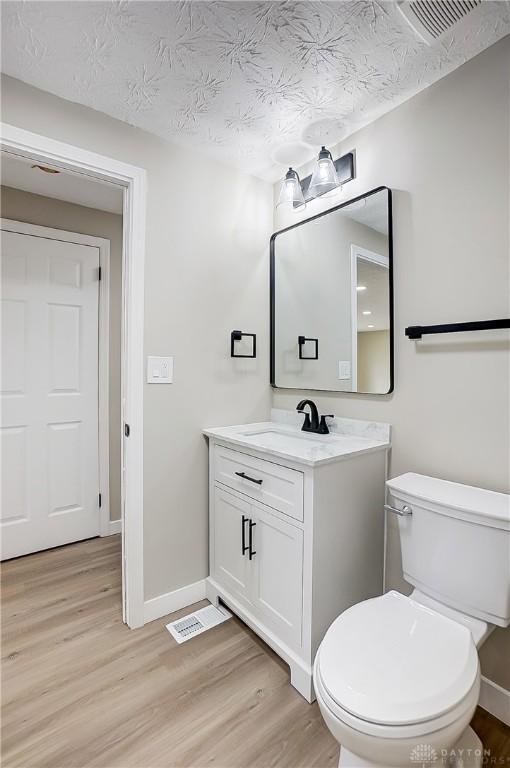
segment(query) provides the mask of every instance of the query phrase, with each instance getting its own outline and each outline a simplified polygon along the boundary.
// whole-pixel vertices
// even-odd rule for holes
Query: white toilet
[[[314,668],[314,685],[320,709],[328,728],[341,745],[339,764],[340,768],[456,765],[475,766],[482,765],[481,742],[468,726],[478,701],[480,685],[480,669],[477,651],[495,625],[506,627],[510,622],[510,496],[415,474],[409,472],[386,483],[394,500],[391,509],[398,516],[404,578],[416,588],[410,597],[394,592],[359,603],[342,613],[329,628],[317,652]]]

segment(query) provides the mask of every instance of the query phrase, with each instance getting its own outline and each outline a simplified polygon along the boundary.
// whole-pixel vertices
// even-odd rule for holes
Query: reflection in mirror
[[[392,357],[391,344],[392,322],[391,297],[391,202],[389,189],[381,188],[357,200],[295,225],[274,235],[271,244],[272,276],[272,384],[278,387],[385,394],[392,390]]]

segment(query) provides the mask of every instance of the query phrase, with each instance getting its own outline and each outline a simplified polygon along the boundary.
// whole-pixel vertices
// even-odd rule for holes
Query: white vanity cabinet
[[[210,574],[207,580],[207,598],[215,604],[219,598],[278,653],[290,666],[292,683],[308,701],[313,701],[312,666],[317,648],[331,622],[345,609],[356,602],[382,593],[384,530],[384,485],[386,477],[386,441],[357,442],[358,450],[331,457],[306,460],[254,445],[231,441],[218,430],[206,430],[210,443]]]
[[[298,649],[301,643],[302,603],[303,531],[254,501],[250,503],[236,494],[217,485],[214,490],[211,541],[213,549],[211,575],[218,585],[251,611],[270,630],[292,647]]]

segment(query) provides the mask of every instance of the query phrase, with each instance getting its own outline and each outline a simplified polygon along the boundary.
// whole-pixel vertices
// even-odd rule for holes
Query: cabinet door
[[[232,596],[246,604],[250,604],[250,565],[248,551],[243,554],[243,524],[245,529],[245,541],[248,545],[248,529],[251,510],[250,504],[216,486],[215,490],[214,511],[214,565],[213,576]]]
[[[252,505],[251,516],[255,525],[252,529],[252,548],[255,552],[251,562],[252,568],[254,612],[266,626],[282,640],[294,648],[301,646],[301,636],[303,589],[302,579],[303,567],[303,534],[301,530],[272,514]]]

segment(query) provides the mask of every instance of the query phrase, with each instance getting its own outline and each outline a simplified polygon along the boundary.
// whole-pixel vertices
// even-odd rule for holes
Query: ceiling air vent
[[[398,7],[407,22],[419,37],[429,45],[439,38],[481,3],[481,0],[399,0]]]

